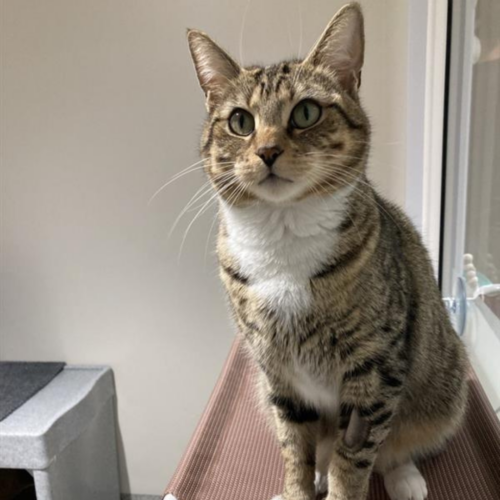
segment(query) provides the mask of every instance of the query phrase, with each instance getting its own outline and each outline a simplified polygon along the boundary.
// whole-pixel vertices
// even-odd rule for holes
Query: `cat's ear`
[[[240,66],[220,47],[206,34],[197,30],[188,30],[187,35],[190,50],[200,85],[206,96],[206,103],[209,110],[216,104],[222,93],[233,78],[237,77],[241,70]]]
[[[364,56],[364,26],[363,17],[360,5],[355,2],[347,5],[340,9],[330,22],[322,35],[303,63],[324,66],[334,71],[341,84],[350,92],[356,91],[361,81],[361,72]]]

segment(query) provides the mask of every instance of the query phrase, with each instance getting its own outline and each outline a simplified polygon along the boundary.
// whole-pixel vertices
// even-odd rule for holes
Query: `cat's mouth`
[[[266,184],[271,185],[275,185],[281,182],[289,183],[293,183],[294,182],[290,179],[280,176],[279,176],[274,173],[269,173],[265,178],[258,183],[258,185],[262,185]]]
[[[300,195],[305,189],[304,183],[300,176],[294,179],[271,172],[267,172],[267,174],[264,178],[249,186],[249,190],[259,199],[265,201],[273,203],[280,203],[288,201]]]

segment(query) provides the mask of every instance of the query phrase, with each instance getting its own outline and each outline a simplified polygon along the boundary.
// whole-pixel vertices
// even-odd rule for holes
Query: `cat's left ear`
[[[364,57],[364,26],[363,15],[359,4],[355,2],[345,6],[335,15],[314,47],[304,61],[304,64],[322,65],[334,71],[341,84],[351,93],[357,91],[361,81],[361,73]]]
[[[197,30],[188,30],[187,34],[190,51],[195,67],[199,82],[206,96],[206,101],[207,109],[210,111],[214,105],[218,103],[221,95],[233,79],[238,76],[241,70],[240,66],[220,47],[206,34]]]

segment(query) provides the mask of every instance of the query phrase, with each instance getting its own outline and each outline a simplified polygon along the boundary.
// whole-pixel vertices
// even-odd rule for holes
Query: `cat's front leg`
[[[285,468],[283,494],[274,498],[284,500],[314,500],[315,496],[314,480],[315,476],[315,449],[318,415],[314,410],[304,407],[292,398],[277,395],[273,395],[269,398],[272,402],[271,410],[275,421],[277,435]]]
[[[360,452],[353,452],[344,445],[338,445],[335,450],[329,467],[328,476],[328,495],[327,500],[365,500],[367,496],[368,490],[369,479],[374,463],[374,459],[368,459]]]
[[[368,494],[369,480],[377,455],[377,451],[389,433],[390,423],[393,413],[380,403],[376,403],[371,407],[354,408],[350,407],[348,416],[344,418],[345,425],[337,437],[328,471],[328,495],[327,500],[365,500]]]

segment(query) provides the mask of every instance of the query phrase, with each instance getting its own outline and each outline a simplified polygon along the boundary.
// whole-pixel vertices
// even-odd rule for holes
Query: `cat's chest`
[[[332,259],[338,246],[339,234],[338,228],[345,216],[345,205],[347,193],[341,193],[329,200],[307,200],[289,207],[275,207],[259,206],[242,209],[235,209],[227,207],[223,210],[225,223],[227,228],[227,248],[232,258],[237,264],[240,272],[247,278],[250,291],[273,308],[284,313],[299,312],[307,308],[311,302],[310,279],[317,273]]]
[[[309,370],[307,366],[302,366],[296,362],[287,371],[288,382],[303,402],[315,408],[331,414],[335,414],[339,408],[340,394],[340,383],[337,371],[332,367],[323,373],[321,377],[316,376]]]
[[[263,242],[258,246],[248,245],[238,240],[231,240],[229,244],[233,256],[237,261],[241,273],[248,277],[250,290],[257,296],[265,301],[275,309],[299,311],[309,307],[311,300],[310,278],[322,268],[331,256],[336,245],[337,233],[333,232],[312,238],[301,238],[291,233],[285,233],[279,241]]]

